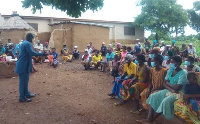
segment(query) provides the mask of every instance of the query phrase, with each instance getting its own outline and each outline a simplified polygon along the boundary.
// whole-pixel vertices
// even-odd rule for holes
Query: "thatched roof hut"
[[[18,16],[14,16],[12,17],[5,22],[1,27],[0,25],[0,30],[11,30],[15,29],[26,30],[34,31],[36,30],[32,27],[25,21],[20,17]]]
[[[20,40],[24,40],[25,36],[28,32],[31,32],[36,33],[36,30],[32,27],[17,14],[13,14],[13,16],[7,20],[4,24],[0,26],[0,36],[1,42],[2,40],[4,44],[7,43],[8,38],[9,39],[11,39],[11,42],[15,43],[19,43]]]

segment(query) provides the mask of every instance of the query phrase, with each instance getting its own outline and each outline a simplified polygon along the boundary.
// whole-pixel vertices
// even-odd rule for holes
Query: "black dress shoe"
[[[36,96],[35,92],[34,94],[27,95],[26,98],[32,98]]]
[[[31,102],[33,100],[29,99],[25,98],[26,99],[20,99],[19,102]]]

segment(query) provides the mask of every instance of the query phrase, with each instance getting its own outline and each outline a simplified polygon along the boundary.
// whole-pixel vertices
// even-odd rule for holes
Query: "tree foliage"
[[[144,27],[145,30],[150,30],[150,31],[158,33],[160,36],[163,35],[174,33],[178,34],[179,33],[184,33],[184,28],[187,24],[188,22],[188,18],[187,11],[182,8],[182,6],[177,4],[176,0],[140,0],[138,6],[141,6],[142,8],[141,14],[136,17],[134,23],[134,25],[142,27]]]
[[[81,16],[82,13],[87,11],[88,10],[97,11],[103,7],[103,1],[105,0],[23,0],[22,2],[23,6],[21,7],[26,8],[31,8],[33,13],[34,13],[38,10],[42,11],[43,5],[50,6],[52,6],[52,8],[58,9],[62,11],[67,13],[67,15],[78,18],[77,17]]]
[[[190,23],[189,23],[191,27],[199,33],[200,33],[200,1],[197,1],[193,3],[193,9],[188,10],[189,17],[190,21]]]

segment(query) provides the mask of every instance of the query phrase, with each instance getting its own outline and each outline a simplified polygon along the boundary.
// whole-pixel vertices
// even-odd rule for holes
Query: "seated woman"
[[[147,118],[144,120],[137,120],[138,122],[143,123],[152,123],[158,116],[162,114],[165,118],[169,120],[173,119],[174,115],[174,102],[178,99],[179,99],[181,95],[182,87],[187,81],[187,72],[179,66],[182,64],[182,58],[179,56],[173,56],[170,65],[170,69],[168,70],[164,81],[163,84],[164,89],[150,95],[146,101],[149,106],[149,110]]]
[[[113,60],[115,55],[114,52],[112,52],[109,48],[106,55],[106,60],[108,61],[103,61],[101,62],[102,68],[102,70],[100,71],[105,72],[106,67],[109,66],[109,71],[112,71],[112,60]]]
[[[115,55],[117,55],[119,58],[121,51],[122,53],[121,45],[122,44],[118,43],[116,44]]]
[[[97,50],[96,49],[95,54],[92,58],[92,62],[90,63],[94,64],[96,70],[97,68],[98,70],[98,66],[99,67],[102,60],[102,56],[99,54],[99,50]]]
[[[127,84],[128,83],[123,82],[123,86],[124,86],[122,90],[121,96],[125,95],[124,96],[123,99],[120,104],[121,104],[127,100],[131,98],[134,98],[134,100],[136,107],[130,112],[133,112],[134,113],[139,111],[140,109],[139,104],[140,94],[144,89],[148,87],[149,75],[149,67],[143,63],[145,63],[145,56],[141,54],[138,54],[136,59],[135,62],[137,65],[138,63],[137,69],[137,73],[136,78],[134,78],[131,82]],[[125,92],[126,92],[126,94],[122,93]]]
[[[162,64],[163,67],[167,69],[171,68],[170,67],[170,62],[173,55],[174,54],[170,51],[169,50],[165,56],[164,55],[164,60]]]
[[[188,56],[185,62],[186,67],[185,67],[188,72],[191,71],[198,72],[199,71],[199,67],[195,65],[194,64],[195,60],[194,57],[190,56]]]
[[[32,58],[34,61],[34,63],[42,63],[42,57],[40,56],[33,56]],[[38,52],[39,52],[39,49],[35,48],[35,51]]]
[[[14,44],[12,44],[8,46],[7,54],[5,55],[9,56],[12,56],[12,59],[15,59],[14,52]]]
[[[124,80],[128,80],[134,78],[134,75],[136,75],[136,64],[132,62],[133,60],[133,56],[129,54],[126,56],[126,58],[125,62],[126,62],[124,66],[124,72],[123,76],[118,78],[114,83],[113,90],[112,88],[112,93],[107,95],[113,97],[118,96],[120,99],[120,93],[119,95],[120,91],[121,86],[122,88],[122,83]]]
[[[182,46],[179,52],[180,56],[183,58],[187,58],[188,56],[188,52],[186,44],[182,44]]]
[[[112,61],[112,68],[110,68],[111,74],[113,77],[115,82],[116,77],[120,76],[119,75],[119,71],[118,71],[120,63],[119,64],[119,59],[117,55],[115,55],[113,60]]]
[[[4,55],[5,53],[5,47],[4,49],[3,44],[4,43],[0,42],[0,56]]]
[[[88,49],[85,49],[84,54],[82,57],[81,63],[85,68],[85,70],[88,70],[90,68],[91,56],[88,52]]]
[[[122,52],[120,54],[121,59],[120,57],[120,63],[123,63],[125,60],[126,54],[128,53],[126,49],[126,46],[123,46],[122,48]]]
[[[101,48],[101,52],[102,56],[105,56],[107,51],[107,46],[106,48],[105,42],[103,42]]]
[[[73,58],[78,59],[79,59],[80,53],[78,49],[78,46],[74,46],[74,50],[72,51],[73,57]]]
[[[199,110],[200,104],[200,83],[199,85],[197,74],[194,72],[189,72],[187,76],[189,82],[184,86],[184,92],[183,99],[181,99],[175,102],[174,106],[175,112],[176,115],[184,119],[187,123],[192,124],[199,124],[200,122],[200,114],[199,116],[200,108]]]
[[[161,53],[160,48],[158,47],[154,47],[150,52],[149,57],[147,63],[149,67],[151,66],[151,62],[155,56],[162,54]]]
[[[150,73],[150,83],[148,88],[147,88],[140,94],[141,98],[141,103],[144,108],[147,109],[149,108],[148,103],[147,105],[146,101],[150,94],[157,92],[158,90],[162,90],[163,88],[163,82],[166,75],[167,69],[163,67],[162,68],[163,56],[161,55],[156,56],[153,60],[152,65],[156,65],[155,66],[154,68],[151,68]]]
[[[70,51],[69,52],[65,46],[61,52],[62,55],[63,53],[63,58],[64,62],[71,62],[72,60],[73,55],[72,55]]]

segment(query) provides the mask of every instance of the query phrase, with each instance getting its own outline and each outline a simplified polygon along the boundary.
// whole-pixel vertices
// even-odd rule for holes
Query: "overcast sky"
[[[133,22],[135,17],[139,14],[141,13],[141,8],[136,6],[139,0],[104,0],[104,5],[102,9],[100,11],[96,12],[88,11],[85,13],[84,12],[80,18],[85,19],[103,20],[118,21]],[[56,10],[49,7],[44,6],[43,10],[42,8],[42,13],[38,12],[34,14],[32,14],[31,9],[23,9],[22,6],[21,0],[1,0],[0,5],[0,13],[3,15],[8,14],[8,15],[12,14],[12,11],[17,11],[19,15],[34,16],[39,16],[54,17],[69,18],[71,17],[67,16],[65,12],[61,12],[60,10]],[[193,2],[198,0],[178,0],[178,3],[182,5],[184,9],[189,9],[193,7]],[[195,33],[197,32],[193,31],[187,27],[186,30],[186,35],[193,34],[197,34]],[[146,35],[149,35],[149,33],[146,33]]]

